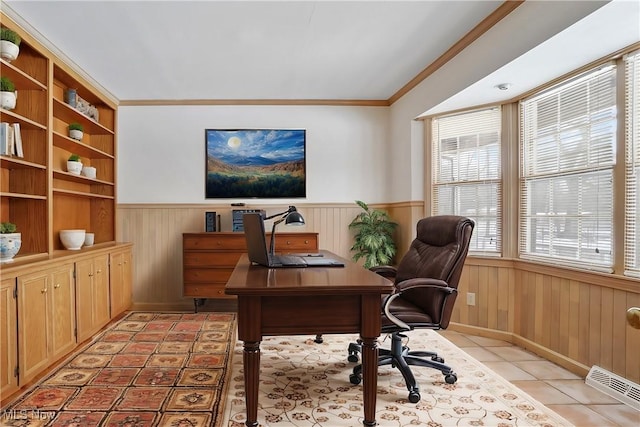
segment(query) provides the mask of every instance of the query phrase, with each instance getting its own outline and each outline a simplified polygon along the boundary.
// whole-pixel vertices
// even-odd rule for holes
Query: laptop
[[[291,267],[295,268],[314,267],[343,267],[344,263],[329,257],[320,256],[311,254],[305,256],[295,255],[278,255],[270,256],[267,249],[264,223],[264,219],[260,213],[247,213],[243,215],[243,224],[248,253],[249,259],[252,263],[261,265],[272,268]]]

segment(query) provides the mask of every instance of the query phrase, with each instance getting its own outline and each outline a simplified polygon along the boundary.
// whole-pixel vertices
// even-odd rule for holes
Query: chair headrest
[[[473,224],[469,218],[452,215],[441,215],[421,219],[417,225],[417,233],[416,238],[421,241],[432,246],[445,246],[456,242],[460,242],[460,234],[463,228],[469,223]]]

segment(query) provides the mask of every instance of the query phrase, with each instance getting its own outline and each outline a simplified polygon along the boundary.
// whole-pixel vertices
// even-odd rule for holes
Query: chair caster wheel
[[[421,395],[417,392],[413,391],[409,393],[408,398],[409,402],[412,403],[417,403],[420,401],[421,397]]]
[[[348,361],[350,362],[357,363],[359,360],[358,356],[355,354],[350,354],[348,357]]]
[[[360,384],[360,383],[362,379],[360,375],[354,374],[350,374],[350,378],[349,376],[350,382],[351,384],[356,385]]]
[[[442,357],[438,356],[432,356],[432,358],[431,359],[436,362],[443,363],[444,363],[444,359]]]
[[[457,375],[455,374],[447,374],[449,375],[445,375],[445,382],[448,384],[454,384],[457,380]]]

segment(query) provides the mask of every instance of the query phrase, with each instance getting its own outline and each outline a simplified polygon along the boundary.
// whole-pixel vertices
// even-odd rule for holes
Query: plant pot
[[[0,94],[0,107],[7,110],[11,110],[15,108],[16,104],[17,94],[17,92],[11,92],[1,91]]]
[[[14,257],[19,251],[21,247],[21,233],[9,233],[5,234],[0,234],[0,263],[12,262]]]
[[[10,41],[4,40],[0,40],[0,55],[5,61],[10,62],[16,59],[19,53],[19,46]]]
[[[80,175],[82,171],[83,166],[82,162],[76,161],[67,161],[67,170],[68,172],[76,175]]]
[[[75,129],[71,129],[73,130],[69,130],[69,137],[76,140],[81,141],[83,137],[83,131],[82,131]]]

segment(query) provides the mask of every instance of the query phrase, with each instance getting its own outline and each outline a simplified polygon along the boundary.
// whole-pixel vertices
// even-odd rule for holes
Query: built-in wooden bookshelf
[[[65,229],[84,229],[95,234],[95,245],[114,243],[116,235],[115,211],[116,207],[116,120],[117,104],[39,43],[7,16],[2,15],[2,26],[16,31],[22,38],[19,56],[11,62],[0,60],[0,73],[14,81],[18,95],[15,110],[0,110],[0,121],[20,124],[24,157],[0,156],[0,220],[15,223],[22,236],[22,246],[12,265],[6,264],[2,268],[60,256],[58,252],[64,250],[59,238],[59,231]],[[98,170],[95,180],[66,172],[66,162],[71,154],[79,154],[84,166],[93,166]],[[75,89],[80,97],[97,108],[98,118],[90,117],[65,102],[65,91],[70,88]],[[82,142],[68,137],[68,125],[75,122],[81,123],[85,129]]]
[[[11,110],[0,109],[0,122],[20,125],[23,156],[0,154],[0,221],[16,223],[23,245],[14,260],[0,265],[0,394],[4,398],[19,390],[131,306],[132,284],[132,244],[116,242],[116,130],[117,102],[75,71],[10,18],[0,12],[0,24],[17,32],[22,39],[19,56],[11,62],[0,59],[0,74],[12,79],[18,93],[16,107]],[[62,229],[83,229],[94,234],[94,245],[73,251],[64,249],[59,236]],[[80,155],[83,165],[96,167],[96,178],[68,173],[66,163],[71,154]],[[96,107],[97,114],[87,115],[65,102],[66,89],[75,89],[79,97]],[[85,131],[81,141],[67,137],[70,123],[81,123]]]

